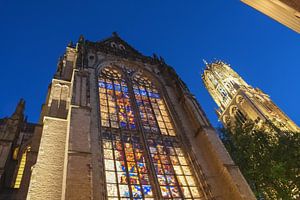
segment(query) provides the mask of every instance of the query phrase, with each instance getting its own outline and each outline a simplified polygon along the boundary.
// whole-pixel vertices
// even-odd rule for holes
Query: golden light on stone
[[[248,5],[272,18],[277,21],[297,32],[300,33],[300,1],[296,0],[240,0],[243,2]]]
[[[298,126],[290,119],[289,119],[285,113],[278,108],[268,95],[263,92],[258,88],[254,88],[246,83],[230,66],[230,65],[222,61],[216,61],[211,63],[206,63],[206,67],[202,75],[202,79],[206,88],[216,103],[219,107],[217,113],[219,120],[223,123],[225,127],[234,126],[238,123],[244,123],[249,120],[259,124],[266,121],[270,122],[282,131],[296,132],[300,130]]]

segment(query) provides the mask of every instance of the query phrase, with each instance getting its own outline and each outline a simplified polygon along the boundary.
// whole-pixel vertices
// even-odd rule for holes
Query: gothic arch
[[[117,197],[141,197],[139,198],[155,197],[161,199],[168,199],[172,197],[196,199],[203,195],[202,184],[193,162],[187,155],[189,153],[186,149],[180,138],[180,130],[175,127],[176,122],[173,118],[174,113],[168,108],[168,103],[164,97],[168,95],[159,84],[160,80],[145,69],[127,73],[125,71],[125,66],[116,66],[110,63],[110,65],[99,67],[99,77],[98,81],[99,91],[101,129],[104,155],[104,162],[106,178],[107,196],[112,198]],[[113,74],[115,69],[116,75],[110,75],[115,78],[119,81],[104,77],[111,73],[106,67],[110,67]],[[118,74],[118,70],[124,72],[125,79],[123,84],[122,79]],[[119,149],[113,150],[112,144],[119,145]],[[172,187],[167,186],[167,181],[172,183]],[[143,180],[143,176],[150,177]],[[124,162],[122,161],[125,152]],[[131,83],[126,84],[126,80]],[[130,153],[133,149],[135,153]],[[122,173],[119,177],[120,169]],[[107,75],[102,76],[103,73]],[[138,152],[139,157],[136,156]],[[128,157],[129,154],[133,156]]]
[[[230,107],[229,112],[230,116],[234,116],[236,113],[238,109],[238,107],[234,105],[233,105],[231,106]]]
[[[224,114],[223,118],[222,118],[224,123],[228,125],[229,125],[231,120],[230,117],[231,116],[225,115]]]
[[[255,95],[255,96],[259,101],[263,103],[264,101],[265,103],[265,99],[259,95]]]
[[[236,103],[239,104],[240,104],[244,101],[244,97],[242,95],[238,95],[236,98]]]
[[[120,70],[122,69],[119,63],[120,62],[114,61],[104,61],[106,62],[102,62],[97,65],[96,70],[96,75],[99,76],[101,72],[102,69],[106,67],[112,67],[116,68]]]

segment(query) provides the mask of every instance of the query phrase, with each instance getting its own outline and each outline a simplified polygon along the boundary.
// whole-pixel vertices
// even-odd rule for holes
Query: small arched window
[[[125,46],[121,44],[119,44],[119,49],[121,50],[125,50]]]
[[[118,46],[115,42],[111,42],[110,46],[111,44],[111,47],[116,48],[118,48]]]

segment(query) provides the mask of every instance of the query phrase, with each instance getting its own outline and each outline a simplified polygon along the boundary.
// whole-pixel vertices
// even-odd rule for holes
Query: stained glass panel
[[[98,80],[99,92],[100,105],[101,117],[101,124],[103,127],[107,127],[127,129],[136,129],[133,110],[132,109],[130,100],[128,92],[128,87],[121,75],[118,71],[111,68],[103,69],[103,70]]]
[[[136,80],[136,81],[133,87],[135,96],[139,110],[140,115],[142,122],[143,127],[145,131],[157,134],[160,132],[162,135],[166,135],[175,136],[174,128],[170,121],[170,118],[166,110],[166,107],[163,100],[158,93],[154,86],[150,87],[151,83],[149,82],[145,83],[146,80]]]
[[[160,139],[157,137],[152,139],[148,139],[147,143],[149,146],[149,150],[151,153],[151,157],[155,167],[156,174],[158,182],[161,186],[160,188],[163,196],[169,197],[170,191],[173,197],[180,197],[180,191],[181,191],[185,198],[191,198],[193,193],[193,197],[199,197],[200,193],[199,189],[196,187],[194,179],[191,175],[191,170],[187,163],[186,159],[183,155],[182,147],[180,149],[180,143],[175,139]],[[168,149],[169,154],[163,154],[166,152],[157,150],[158,149]],[[160,163],[156,165],[155,163]],[[163,187],[168,186],[170,187]]]
[[[116,197],[127,197],[133,199],[143,199],[146,197],[153,197],[152,187],[149,180],[149,171],[145,162],[138,162],[141,161],[145,161],[144,150],[141,144],[141,140],[140,136],[132,136],[125,134],[116,135],[110,132],[103,132],[103,149],[104,155],[105,173],[107,188],[107,194],[109,198]]]

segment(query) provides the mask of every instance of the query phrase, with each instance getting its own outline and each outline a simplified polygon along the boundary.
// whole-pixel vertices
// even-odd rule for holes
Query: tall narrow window
[[[20,188],[20,186],[22,179],[26,163],[27,153],[30,149],[30,147],[26,147],[28,148],[23,152],[19,166],[15,182],[14,187],[15,188]]]
[[[151,160],[155,170],[155,175],[157,179],[161,194],[164,199],[176,199],[180,198],[189,199],[200,199],[203,195],[198,188],[194,177],[183,150],[180,142],[175,133],[173,124],[172,123],[164,101],[161,97],[156,87],[145,77],[138,75],[134,76],[134,83],[133,87],[141,119],[142,126],[146,134],[147,139],[146,144],[150,154]]]
[[[112,68],[104,68],[99,78],[99,91],[100,103],[101,123],[103,131],[103,136],[102,141],[103,145],[105,172],[107,195],[108,199],[112,200],[119,199],[153,199],[153,192],[149,177],[149,171],[147,167],[144,148],[141,136],[136,130],[136,125],[126,82],[120,73],[116,70]]]
[[[122,199],[187,199],[196,199],[200,200],[203,196],[187,155],[177,134],[165,102],[158,90],[149,79],[141,75],[135,74],[134,77],[124,77],[132,73],[122,73],[110,67],[103,69],[99,77],[99,88],[101,125],[104,162],[107,196],[109,200]],[[128,85],[126,80],[133,80]],[[133,106],[136,109],[134,113]]]
[[[175,136],[174,128],[167,113],[166,107],[164,102],[161,98],[156,88],[152,86],[151,82],[147,79],[138,75],[134,76],[135,82],[133,87],[142,122],[143,127],[146,132],[159,133],[166,135]]]

